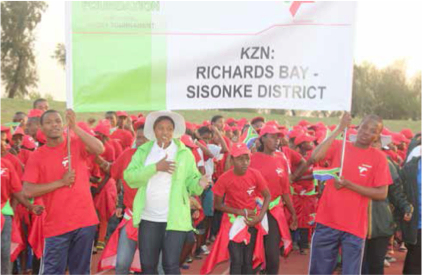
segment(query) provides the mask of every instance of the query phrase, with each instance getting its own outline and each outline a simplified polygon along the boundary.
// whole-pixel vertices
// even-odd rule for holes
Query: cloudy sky
[[[369,61],[380,67],[386,66],[398,59],[406,59],[408,63],[408,74],[412,76],[422,69],[423,29],[423,1],[395,1],[391,2],[379,1],[358,2],[355,49],[355,62],[360,63],[364,61]],[[39,91],[43,94],[48,93],[53,95],[56,100],[65,100],[65,75],[64,71],[51,56],[57,44],[65,41],[64,32],[64,2],[54,1],[48,1],[49,6],[43,17],[42,21],[39,25],[36,33],[37,39],[35,47],[35,52],[37,57],[38,71],[40,80],[39,85]]]

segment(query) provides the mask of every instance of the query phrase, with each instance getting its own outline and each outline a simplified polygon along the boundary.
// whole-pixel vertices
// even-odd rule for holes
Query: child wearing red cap
[[[314,180],[312,172],[313,172],[313,166],[308,166],[306,172],[299,176],[293,184],[292,182],[292,195],[295,209],[298,217],[299,243],[298,243],[301,255],[307,255],[306,251],[309,247],[308,243],[309,239],[310,229],[312,229],[314,225],[314,219],[316,214],[317,202],[317,193],[316,188],[317,184]],[[301,134],[295,138],[294,143],[297,150],[305,160],[309,159],[314,148],[314,142],[316,138],[307,134]],[[295,171],[298,167],[294,165],[293,170]]]
[[[241,143],[237,143],[232,146],[230,154],[234,168],[228,171],[221,176],[213,187],[213,191],[215,196],[215,208],[223,212],[222,225],[211,252],[201,270],[201,274],[208,274],[213,269],[214,265],[230,258],[230,274],[253,274],[253,259],[255,267],[264,261],[263,236],[267,234],[267,218],[265,218],[270,200],[270,193],[265,180],[259,171],[249,167],[251,152],[245,144]],[[225,202],[223,205],[223,196],[225,196]],[[262,203],[261,198],[265,198]]]
[[[289,180],[289,172],[287,159],[284,157],[284,153],[277,151],[282,133],[275,125],[265,125],[260,132],[260,145],[257,152],[252,155],[250,167],[255,169],[261,172],[268,184],[271,196],[270,206],[267,215],[269,226],[269,233],[264,237],[264,241],[266,260],[266,274],[277,275],[279,270],[279,261],[280,247],[283,246],[285,256],[289,253],[292,248],[292,243],[290,230],[296,230],[297,220],[295,210],[290,199]],[[289,228],[284,212],[283,201],[289,210],[293,219]]]

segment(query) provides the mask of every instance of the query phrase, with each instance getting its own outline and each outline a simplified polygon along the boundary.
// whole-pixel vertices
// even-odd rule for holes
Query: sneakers
[[[390,267],[391,265],[385,258],[384,263],[384,267]]]
[[[307,255],[307,250],[305,249],[300,249],[299,251],[300,255]]]
[[[188,258],[187,256],[186,263],[192,263],[193,261],[193,259],[190,255]]]
[[[191,267],[189,265],[185,264],[183,264],[183,266],[182,264],[180,268],[184,270],[187,270]]]
[[[208,249],[207,245],[202,245],[204,246],[201,246],[202,253],[205,255],[209,255],[210,253],[209,249]]]

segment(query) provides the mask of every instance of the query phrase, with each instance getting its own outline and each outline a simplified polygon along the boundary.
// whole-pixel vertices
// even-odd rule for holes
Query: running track
[[[294,251],[289,255],[288,259],[281,258],[281,262],[280,267],[279,274],[284,275],[304,275],[308,274],[308,267],[309,257],[307,254],[306,256],[300,255],[298,251]],[[396,250],[394,256],[398,261],[391,263],[391,267],[387,268],[385,266],[385,275],[401,275],[404,261],[406,253],[397,251]],[[203,260],[194,260],[194,262],[190,264],[190,269],[186,270],[181,270],[183,275],[198,275],[205,256],[203,256]],[[216,275],[229,274],[229,269],[228,262],[219,264],[212,273]],[[100,250],[96,255],[93,256],[92,273],[95,274],[97,273],[97,266],[98,260],[101,254]],[[109,275],[113,275],[115,270],[107,270],[97,274]]]

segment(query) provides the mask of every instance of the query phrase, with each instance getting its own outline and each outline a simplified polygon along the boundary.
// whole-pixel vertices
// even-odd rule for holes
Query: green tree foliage
[[[24,1],[20,2],[16,1],[1,1],[1,8],[1,75],[2,81],[5,85],[5,90],[8,98],[23,97],[29,93],[29,90],[37,86],[38,77],[37,76],[35,57],[33,52],[34,40],[35,42],[34,30],[41,20],[43,12],[46,10],[47,6],[46,2],[34,1]]]
[[[58,43],[56,46],[56,48],[53,55],[51,56],[54,60],[55,58],[59,64],[60,65],[64,68],[63,69],[65,68],[66,60],[66,56],[65,45],[62,43]]]
[[[353,116],[362,116],[373,113],[380,115],[385,119],[408,119],[419,120],[421,117],[421,72],[411,79],[407,79],[406,72],[407,66],[405,61],[397,61],[391,65],[381,69],[376,68],[373,64],[365,63],[359,65],[355,65],[354,70],[353,90],[352,111]]]

